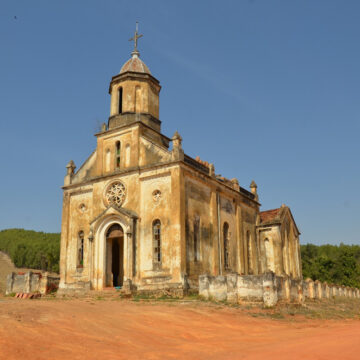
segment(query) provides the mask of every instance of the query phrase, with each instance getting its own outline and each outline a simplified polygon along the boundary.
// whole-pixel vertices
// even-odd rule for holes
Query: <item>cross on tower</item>
[[[135,54],[139,55],[139,53],[137,49],[137,45],[138,39],[142,37],[144,35],[140,34],[139,36],[138,31],[138,22],[136,22],[136,30],[134,35],[135,36],[128,40],[130,41],[134,41],[134,52],[133,50],[132,54]]]

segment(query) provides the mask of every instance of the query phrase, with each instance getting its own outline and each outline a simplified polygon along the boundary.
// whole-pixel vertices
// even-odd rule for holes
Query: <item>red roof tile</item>
[[[274,209],[260,212],[260,218],[261,222],[266,222],[274,220],[279,214],[281,208],[277,208],[279,209]]]

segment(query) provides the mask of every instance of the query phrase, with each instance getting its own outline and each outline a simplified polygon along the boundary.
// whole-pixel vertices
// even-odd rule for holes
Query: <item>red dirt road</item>
[[[322,359],[360,359],[360,321],[301,320],[291,321],[254,318],[242,310],[199,303],[181,304],[138,303],[122,300],[34,300],[0,299],[0,359],[104,359],[108,360],[117,359],[265,359],[269,360]]]

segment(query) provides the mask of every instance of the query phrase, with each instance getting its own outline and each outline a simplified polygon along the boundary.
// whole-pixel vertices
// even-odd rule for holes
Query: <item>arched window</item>
[[[153,261],[154,267],[160,267],[162,259],[161,246],[161,224],[160,220],[156,219],[158,220],[154,220],[152,225],[153,231]]]
[[[118,90],[118,113],[121,114],[122,112],[123,95],[123,90],[121,86]]]
[[[266,271],[272,270],[271,265],[270,267],[271,253],[270,246],[270,242],[268,238],[265,238],[264,241],[264,248],[265,252],[264,261],[264,267]]]
[[[229,225],[226,221],[223,226],[223,233],[224,251],[224,266],[226,270],[230,268],[229,255],[230,240],[229,237]]]
[[[194,220],[194,229],[193,227],[194,235],[194,260],[195,262],[199,261],[200,257],[200,219],[197,215]]]
[[[77,266],[78,268],[82,268],[84,264],[84,232],[82,231],[81,230],[78,234],[78,239],[77,262]]]
[[[110,171],[111,161],[111,154],[110,149],[107,149],[106,151],[105,166],[106,172],[109,172]]]
[[[248,270],[248,274],[252,274],[253,273],[252,264],[252,251],[251,238],[250,231],[247,231],[246,236],[247,254],[247,260]]]
[[[116,168],[119,169],[120,167],[120,155],[121,145],[120,141],[117,141],[115,145],[116,147],[115,151],[116,161]]]

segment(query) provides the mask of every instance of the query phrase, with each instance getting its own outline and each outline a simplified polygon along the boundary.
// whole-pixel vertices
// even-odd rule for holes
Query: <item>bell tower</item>
[[[141,121],[155,130],[160,132],[161,123],[159,119],[159,95],[161,87],[159,82],[156,78],[152,76],[150,70],[140,58],[140,54],[137,47],[138,39],[144,35],[138,34],[138,24],[136,24],[135,36],[128,41],[134,41],[134,49],[129,60],[121,68],[120,73],[112,78],[109,89],[109,93],[111,97],[110,115],[108,125],[109,130],[136,122]]]

